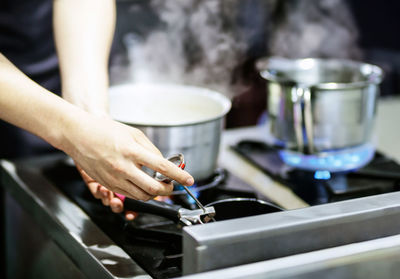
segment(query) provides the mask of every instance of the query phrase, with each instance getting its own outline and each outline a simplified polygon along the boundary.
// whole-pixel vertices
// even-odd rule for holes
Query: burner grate
[[[329,172],[329,175],[318,173],[314,171],[302,170],[286,165],[281,158],[279,153],[280,151],[279,147],[272,146],[260,141],[243,140],[231,148],[245,159],[260,169],[276,181],[291,188],[295,193],[305,201],[312,205],[332,202],[367,196],[397,191],[400,189],[400,166],[397,162],[376,151],[374,158],[365,166],[357,170],[345,172]],[[320,179],[314,179],[318,175]]]

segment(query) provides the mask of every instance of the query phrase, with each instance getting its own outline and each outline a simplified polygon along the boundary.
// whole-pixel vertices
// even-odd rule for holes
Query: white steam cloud
[[[236,0],[152,0],[151,5],[161,21],[161,26],[143,38],[129,33],[124,39],[127,48],[130,67],[129,82],[162,82],[186,84],[208,87],[232,97],[236,88],[241,88],[240,79],[233,81],[233,73],[248,57],[249,51],[255,44],[254,40],[263,42],[266,56],[280,56],[289,58],[312,57],[330,57],[360,59],[361,51],[357,46],[358,33],[348,6],[345,0],[248,0],[244,1]],[[242,7],[257,4],[254,12],[244,12]],[[244,27],[240,26],[237,19],[254,22]],[[254,38],[252,34],[263,34],[264,38]],[[255,21],[255,16],[262,19]],[[257,32],[257,30],[267,30],[264,32]]]
[[[270,51],[272,55],[281,56],[289,58],[320,57],[330,58],[359,59],[361,56],[361,51],[357,45],[358,31],[355,25],[351,12],[349,8],[344,0],[318,0],[316,1],[286,1],[286,14],[280,23],[277,24],[270,41]]]
[[[247,45],[234,30],[226,28],[225,24],[229,25],[236,13],[237,1],[228,0],[224,1],[216,0],[187,0],[183,1],[171,0],[153,0],[151,4],[158,14],[163,24],[162,28],[153,32],[144,40],[132,35],[125,37],[128,50],[132,73],[133,82],[168,82],[204,86],[217,90],[227,95],[231,95],[232,72],[242,61]]]

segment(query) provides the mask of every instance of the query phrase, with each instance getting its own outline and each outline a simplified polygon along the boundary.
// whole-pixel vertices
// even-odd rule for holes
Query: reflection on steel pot
[[[114,119],[142,130],[147,136],[160,150],[165,157],[172,154],[181,153],[185,155],[186,162],[188,162],[186,169],[191,173],[196,180],[204,179],[212,175],[215,169],[219,148],[221,131],[223,127],[223,118],[231,108],[231,101],[219,93],[204,88],[167,84],[127,84],[110,87],[110,106],[111,114]]]
[[[285,149],[295,151],[287,153],[292,160],[289,164],[304,164],[303,167],[313,169],[327,169],[328,160],[330,166],[337,165],[333,170],[344,170],[361,166],[371,159],[374,152],[373,144],[371,143],[376,109],[376,103],[379,92],[378,86],[382,78],[382,70],[377,66],[348,60],[328,59],[312,59],[312,58],[292,60],[277,57],[258,61],[257,66],[263,78],[268,81],[268,109],[271,133],[279,141],[284,145]],[[339,163],[336,159],[344,154],[350,154],[364,152],[363,158],[354,159],[352,164],[348,165]],[[311,154],[314,161],[305,162],[297,157],[290,156],[294,154]],[[314,163],[318,160],[322,162],[322,166]]]

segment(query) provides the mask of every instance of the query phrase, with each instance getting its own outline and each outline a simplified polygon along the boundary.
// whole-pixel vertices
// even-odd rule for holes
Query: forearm
[[[31,80],[20,71],[0,53],[0,118],[8,122],[39,136],[57,148],[67,151],[66,133],[71,125],[75,125],[79,121],[74,119],[84,112],[43,88]]]
[[[63,98],[74,104],[75,104],[92,113],[101,115],[108,112],[108,60],[115,27],[115,0],[54,0],[54,30],[62,80],[62,92]]]

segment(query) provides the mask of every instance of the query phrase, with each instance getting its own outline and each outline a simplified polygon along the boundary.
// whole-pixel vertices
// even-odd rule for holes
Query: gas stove
[[[400,164],[380,152],[376,152],[372,160],[362,168],[351,171],[343,172],[331,172],[324,170],[314,171],[304,170],[286,165],[280,155],[280,149],[265,142],[253,140],[243,140],[232,146],[232,149],[239,154],[246,160],[261,170],[273,179],[288,187],[298,196],[311,205],[321,204],[351,199],[386,193],[400,191]]]
[[[75,166],[66,157],[42,167],[41,171],[44,176],[83,210],[94,222],[98,226],[120,247],[147,272],[154,278],[168,278],[182,276],[182,225],[160,216],[144,213],[140,213],[134,221],[126,221],[123,214],[114,214],[98,200],[93,197],[79,175]],[[204,205],[214,201],[231,198],[266,198],[257,193],[248,185],[223,169],[217,169],[212,176],[205,180],[196,182],[190,189]],[[193,199],[178,185],[165,202],[177,204],[189,209],[196,209],[197,207]]]
[[[245,278],[257,274],[262,278],[278,272],[281,276],[273,278],[289,278],[294,274],[293,267],[306,262],[310,266],[323,270],[332,263],[347,263],[343,257],[353,254],[359,260],[360,251],[372,252],[379,250],[381,255],[386,255],[387,243],[400,243],[396,235],[400,234],[400,194],[397,190],[397,163],[378,153],[370,165],[353,173],[332,174],[328,180],[325,175],[315,178],[315,173],[300,172],[281,164],[274,149],[263,144],[246,141],[242,139],[231,143],[249,160],[257,162],[256,169],[263,169],[263,176],[243,164],[244,160],[237,156],[239,166],[246,175],[239,174],[232,168],[216,170],[212,178],[197,185],[197,196],[204,204],[212,200],[243,196],[276,201],[273,190],[269,196],[259,187],[253,185],[254,180],[265,182],[267,177],[284,185],[288,192],[297,194],[311,206],[303,208],[212,223],[183,227],[159,216],[141,214],[132,222],[127,222],[122,215],[115,214],[91,196],[74,167],[69,164],[65,155],[59,154],[13,162],[0,161],[0,179],[7,196],[25,210],[28,217],[22,224],[29,224],[27,228],[22,229],[15,235],[25,235],[23,242],[34,238],[34,227],[38,226],[64,255],[55,258],[55,262],[68,257],[72,266],[88,278],[151,278],[190,277],[197,278]],[[189,208],[193,207],[193,203],[180,189],[176,189],[170,201]],[[220,159],[227,165],[219,164],[225,168],[234,164],[233,160],[227,160],[225,148]],[[273,163],[265,170],[263,165],[267,157],[274,158]],[[33,255],[43,255],[35,250],[30,253],[29,262],[35,262]],[[352,249],[348,245],[361,245],[362,249]],[[263,183],[262,187],[273,187],[268,183]],[[51,261],[47,258],[46,265],[50,266]],[[228,267],[235,267],[234,272]]]

